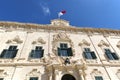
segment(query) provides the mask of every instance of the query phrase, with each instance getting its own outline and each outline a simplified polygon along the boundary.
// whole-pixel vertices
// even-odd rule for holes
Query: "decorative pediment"
[[[53,53],[57,54],[57,51],[58,45],[60,42],[64,42],[68,44],[70,48],[71,47],[73,49],[73,42],[72,41],[66,33],[62,32],[59,33],[54,35],[53,34],[53,38],[52,45],[53,46],[52,49]],[[74,53],[74,50],[72,50],[73,51]]]
[[[8,75],[7,72],[3,71],[5,70],[0,70],[0,77],[4,77]]]
[[[32,42],[32,44],[39,44],[39,43],[43,44],[47,43],[40,37],[38,39]]]
[[[119,48],[120,48],[120,41],[119,41],[116,46]]]
[[[59,33],[55,35],[53,35],[53,40],[56,41],[62,41],[60,40],[65,41],[70,41],[70,39],[66,33],[61,33],[63,32]]]
[[[88,42],[84,39],[79,43],[79,46],[86,45],[86,46],[90,46],[90,43]]]
[[[61,26],[69,26],[69,22],[65,20],[59,19],[55,19],[51,21],[51,25],[63,27]]]
[[[40,71],[36,70],[38,69],[34,69],[28,73],[27,76],[39,76],[41,74]]]
[[[116,74],[119,79],[120,79],[120,69],[118,69]]]
[[[118,68],[117,73],[120,73],[120,69],[119,70]]]
[[[97,69],[92,69],[94,70],[90,73],[96,75],[101,75],[102,74],[101,71],[100,71]]]
[[[6,42],[7,44],[14,43],[20,44],[23,43],[23,42],[18,35],[13,39],[11,39]]]
[[[98,45],[100,47],[104,46],[109,47],[109,44],[102,40],[101,40]]]

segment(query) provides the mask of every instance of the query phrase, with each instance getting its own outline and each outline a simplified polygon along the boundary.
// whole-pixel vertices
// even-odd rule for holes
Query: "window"
[[[14,58],[16,56],[17,52],[18,51],[17,46],[10,46],[8,49],[4,49],[1,54],[0,57],[3,58]]]
[[[38,77],[30,77],[30,79],[28,80],[38,80]]]
[[[69,46],[65,43],[60,43],[60,48],[67,49],[68,47]]]
[[[30,57],[33,58],[42,58],[43,56],[44,51],[41,46],[36,46],[35,50],[32,50],[30,54]]]
[[[88,59],[97,59],[96,55],[95,55],[94,51],[90,51],[90,48],[84,48],[84,52],[83,53],[85,58]]]
[[[0,78],[0,80],[3,80],[5,78]]]
[[[58,56],[73,56],[72,51],[72,49],[67,47],[69,46],[65,43],[60,43],[60,48],[58,48]]]
[[[103,80],[102,76],[95,76],[95,80]]]
[[[119,60],[119,58],[117,54],[113,52],[110,51],[110,49],[104,49],[105,51],[105,53],[108,59],[113,60]]]
[[[86,52],[90,52],[90,48],[84,48],[85,53]]]

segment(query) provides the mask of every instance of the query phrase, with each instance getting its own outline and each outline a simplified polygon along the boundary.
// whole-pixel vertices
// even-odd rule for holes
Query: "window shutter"
[[[17,48],[17,46],[10,46],[8,50],[16,50]]]
[[[38,77],[30,77],[30,80],[38,80]]]
[[[87,53],[85,52],[83,52],[85,58],[88,59]]]
[[[42,58],[44,54],[44,49],[42,49],[41,52],[41,57],[39,58]]]
[[[0,80],[3,80],[5,78],[0,78]]]
[[[109,52],[105,52],[106,55],[108,59],[113,60],[114,60],[114,59],[111,53]]]
[[[119,58],[117,54],[115,53],[111,53],[115,60],[119,60]]]
[[[4,58],[4,54],[5,56],[7,51],[8,50],[4,49],[1,54],[0,57],[3,58]]]
[[[40,46],[36,46],[35,50],[42,50],[42,47]]]
[[[31,50],[30,57],[33,58],[35,53],[35,50]]]
[[[111,53],[110,49],[105,49],[104,48],[105,52],[110,53]]]
[[[90,52],[90,48],[84,48],[85,53],[86,52]]]
[[[95,76],[95,80],[103,80],[102,76]]]
[[[13,51],[12,50],[11,57],[12,58],[16,57],[16,55],[18,51],[18,49]]]
[[[93,52],[91,52],[91,55],[93,59],[97,59],[96,54]]]
[[[72,49],[70,48],[68,48],[67,51],[68,56],[73,56]]]
[[[59,47],[58,50],[58,56],[61,56],[61,52],[60,54],[61,49]]]

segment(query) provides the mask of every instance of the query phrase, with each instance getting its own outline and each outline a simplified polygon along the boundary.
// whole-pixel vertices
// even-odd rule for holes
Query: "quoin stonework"
[[[88,28],[71,26],[68,21],[60,19],[55,19],[51,21],[51,24],[42,25],[40,24],[20,23],[16,22],[0,22],[0,80],[120,80],[120,30],[116,30],[97,28]]]

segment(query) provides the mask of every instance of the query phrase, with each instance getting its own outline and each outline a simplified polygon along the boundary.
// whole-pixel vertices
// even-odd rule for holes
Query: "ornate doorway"
[[[75,77],[69,74],[65,74],[65,76],[64,74],[61,80],[76,80]]]

